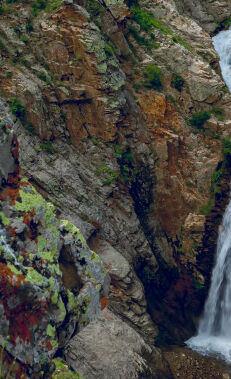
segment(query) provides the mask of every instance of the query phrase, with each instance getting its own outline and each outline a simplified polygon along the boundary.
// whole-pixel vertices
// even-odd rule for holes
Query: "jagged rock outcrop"
[[[14,133],[12,123],[2,102],[1,109],[0,148],[3,153],[0,158],[2,170],[0,180],[1,184],[0,201],[0,303],[1,323],[0,342],[4,349],[1,365],[1,372],[3,376],[20,377],[49,377],[49,364],[57,349],[64,346],[74,333],[82,328],[97,317],[101,310],[100,298],[107,296],[109,285],[108,276],[103,264],[98,255],[88,248],[84,239],[77,228],[73,224],[66,220],[59,221],[56,217],[53,205],[46,202],[26,180],[22,180],[19,175],[19,159],[17,138]],[[13,368],[16,363],[10,363],[8,353],[17,360],[15,374]]]

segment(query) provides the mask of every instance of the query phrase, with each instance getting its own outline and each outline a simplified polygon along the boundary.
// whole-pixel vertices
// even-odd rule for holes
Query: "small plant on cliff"
[[[153,88],[159,90],[162,88],[162,74],[161,70],[158,66],[151,64],[148,64],[144,73],[145,79],[144,84],[147,88],[151,89]]]
[[[224,139],[223,142],[223,148],[222,150],[223,156],[225,160],[226,166],[230,167],[231,165],[231,140],[227,139]]]
[[[221,107],[213,107],[211,111],[217,118],[220,121],[224,121],[224,109]]]
[[[98,16],[100,13],[104,12],[104,8],[98,0],[88,0],[87,3],[87,8],[90,13],[94,16]]]
[[[40,143],[40,148],[44,151],[49,152],[47,153],[53,154],[55,151],[51,141],[42,141],[44,142]]]
[[[18,100],[15,98],[14,97],[11,101],[10,105],[10,109],[13,114],[17,116],[20,120],[24,120],[25,118],[25,108],[23,104]]]
[[[109,57],[114,55],[114,51],[113,47],[109,44],[105,44],[104,51],[105,49],[105,54]]]
[[[52,379],[85,379],[79,375],[80,374],[74,372],[69,369],[67,364],[60,358],[56,358],[54,359],[53,360],[54,365],[55,363],[56,369],[55,371],[52,375]]]
[[[198,112],[193,114],[191,119],[189,121],[190,125],[194,126],[199,129],[203,129],[204,124],[210,117],[210,113],[206,111],[200,111]]]
[[[172,31],[168,28],[163,25],[161,21],[156,19],[154,15],[150,13],[148,13],[143,10],[138,6],[134,5],[130,8],[133,12],[133,18],[140,26],[142,30],[149,31],[153,27],[158,29],[163,32],[163,33],[172,35]]]
[[[173,73],[171,81],[171,87],[177,89],[180,93],[184,84],[184,79],[179,75],[175,73]]]

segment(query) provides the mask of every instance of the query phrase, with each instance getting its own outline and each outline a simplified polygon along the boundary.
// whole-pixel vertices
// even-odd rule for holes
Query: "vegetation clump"
[[[225,160],[226,166],[230,167],[231,165],[231,140],[227,139],[224,139],[223,142],[223,148],[222,150],[223,156]]]
[[[184,80],[181,76],[175,73],[173,73],[171,81],[171,87],[177,89],[180,93],[181,91],[185,81]]]
[[[144,83],[145,87],[149,88],[150,89],[155,89],[160,90],[162,87],[162,74],[161,69],[157,66],[153,64],[148,64],[144,73],[145,79]]]
[[[21,121],[25,119],[25,108],[24,106],[20,101],[15,98],[14,97],[11,101],[10,105],[10,109],[12,113],[18,117]]]
[[[224,109],[221,107],[213,107],[211,111],[217,118],[220,121],[224,121]]]
[[[53,154],[55,151],[51,141],[42,141],[44,142],[40,143],[40,148],[44,151],[49,152],[47,153]]]
[[[193,114],[191,119],[189,121],[190,125],[194,126],[199,129],[203,129],[204,124],[210,117],[210,113],[207,111],[200,111],[198,112]]]
[[[163,25],[162,22],[156,19],[153,14],[149,13],[148,13],[143,10],[138,6],[137,5],[133,5],[131,8],[131,9],[133,12],[133,19],[140,25],[141,29],[145,31],[149,31],[152,27],[156,28],[163,32],[163,33],[172,35],[172,31],[168,28]]]

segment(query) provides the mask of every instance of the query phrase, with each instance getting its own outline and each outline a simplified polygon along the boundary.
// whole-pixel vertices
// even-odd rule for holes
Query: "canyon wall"
[[[60,220],[67,220],[79,228],[91,250],[98,254],[110,276],[110,288],[105,310],[97,320],[65,339],[64,355],[72,368],[87,378],[114,378],[113,371],[119,377],[146,378],[162,378],[173,377],[157,346],[181,343],[195,332],[208,289],[216,242],[218,227],[229,196],[229,169],[224,152],[224,141],[231,139],[231,98],[221,77],[217,55],[212,45],[211,34],[223,27],[230,16],[230,5],[222,1],[200,1],[130,0],[78,1],[66,0],[62,2],[49,2],[44,10],[41,2],[15,2],[2,11],[0,17],[1,70],[0,75],[1,99],[8,105],[19,146],[20,172],[42,197],[55,206],[56,217]],[[0,168],[3,178],[3,187],[14,185],[9,181],[12,163],[8,155],[4,155]],[[64,285],[72,291],[77,286],[75,273],[70,270],[63,277]],[[202,124],[190,121],[201,111],[209,112],[208,120]],[[58,254],[61,268],[69,259],[60,249]],[[6,159],[10,169],[4,167]],[[115,366],[110,364],[114,356]],[[99,361],[105,355],[104,362]]]

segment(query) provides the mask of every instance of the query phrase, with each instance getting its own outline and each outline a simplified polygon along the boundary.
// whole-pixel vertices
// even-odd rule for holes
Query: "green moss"
[[[65,362],[60,358],[56,358],[54,359],[53,360],[54,365],[55,363],[56,368],[55,372],[52,375],[52,379],[85,379],[78,374],[70,370]]]

